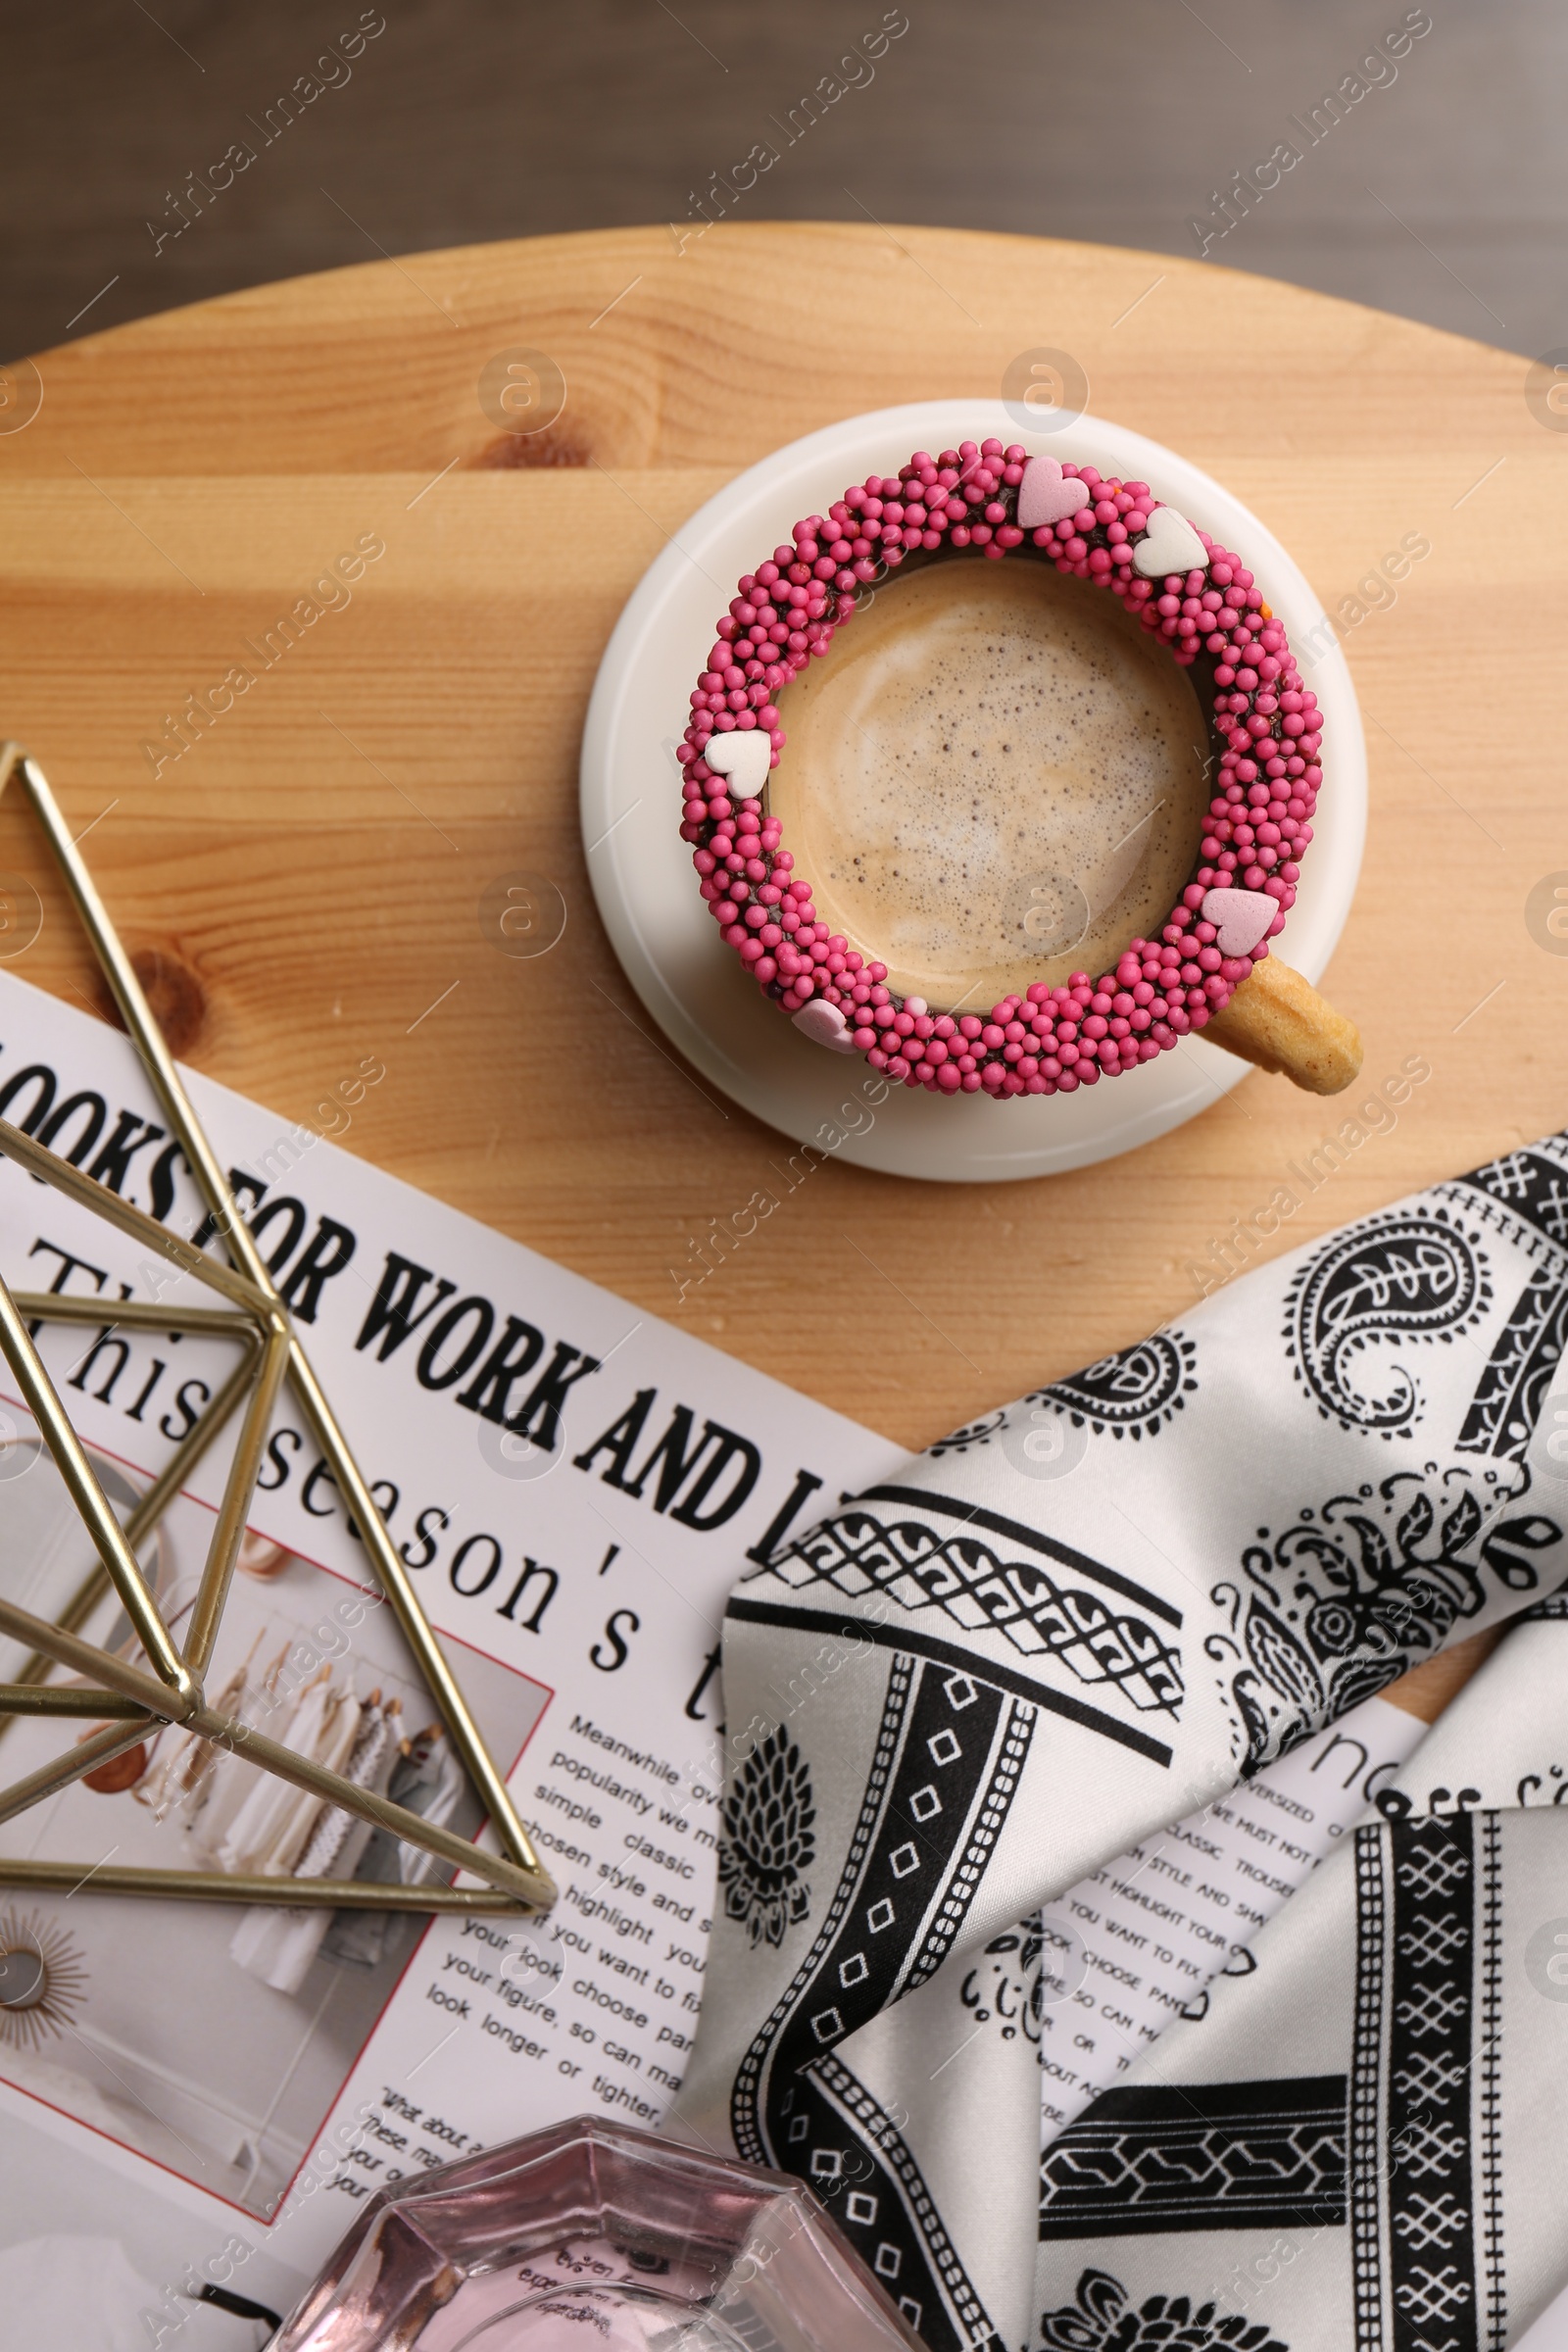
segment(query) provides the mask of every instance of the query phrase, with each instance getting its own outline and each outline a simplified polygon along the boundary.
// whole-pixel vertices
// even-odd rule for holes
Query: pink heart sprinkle
[[[1016,513],[1017,526],[1028,531],[1063,520],[1092,503],[1092,490],[1081,480],[1064,478],[1061,464],[1052,456],[1037,456],[1027,462],[1018,490]]]
[[[1217,927],[1215,944],[1226,958],[1250,955],[1267,934],[1280,909],[1277,900],[1263,893],[1218,887],[1207,892],[1201,909],[1203,919]]]
[[[830,1050],[843,1054],[851,1054],[857,1051],[849,1032],[845,1016],[839,1008],[819,998],[809,1003],[791,1016],[793,1024],[803,1035]]]

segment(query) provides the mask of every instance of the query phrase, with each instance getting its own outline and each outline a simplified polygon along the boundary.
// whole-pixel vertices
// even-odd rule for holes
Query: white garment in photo
[[[258,1904],[248,1908],[230,1943],[230,1957],[277,1992],[298,1993],[333,1916],[327,1908],[288,1908]],[[351,1877],[373,1828],[337,1807],[323,1805],[291,1876],[296,1880]],[[354,1786],[373,1794],[383,1794],[397,1752],[396,1733],[402,1713],[395,1701],[365,1706],[354,1744],[341,1770]]]
[[[236,1875],[287,1876],[292,1871],[325,1800],[270,1773],[236,1815],[219,1858],[221,1868]],[[361,1714],[359,1702],[346,1690],[325,1680],[304,1697],[282,1743],[328,1770],[340,1771],[354,1744]]]
[[[211,1849],[220,1867],[233,1873],[257,1869],[256,1855],[266,1850],[301,1793],[290,1784],[247,1768],[245,1794],[231,1815],[221,1841]],[[330,1684],[324,1672],[303,1692],[275,1736],[283,1743],[302,1753],[311,1753],[326,1717]]]

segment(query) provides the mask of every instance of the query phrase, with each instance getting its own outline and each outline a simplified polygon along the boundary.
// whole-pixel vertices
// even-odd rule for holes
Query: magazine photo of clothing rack
[[[261,2217],[273,2209],[394,1992],[425,1924],[416,1913],[319,1904],[141,1905],[95,1893],[92,1861],[308,1886],[324,1879],[405,1891],[443,1868],[432,1856],[173,1723],[0,1827],[0,1859],[85,1857],[74,1892],[17,1894],[0,1902],[0,1942],[41,1973],[27,2007],[0,2010],[0,2079]],[[388,1608],[369,1604],[365,1590],[264,1538],[246,1535],[209,1676],[215,1703],[362,1789],[465,1838],[480,1830],[480,1808],[425,1688],[411,1670]],[[8,1587],[79,1573],[80,1524],[37,1437],[15,1441],[0,1528],[0,1577]],[[474,1650],[456,1658],[480,1732],[504,1772],[512,1770],[550,1699],[549,1688]],[[184,1494],[171,1503],[143,1562],[176,1640],[195,1598],[215,1512]],[[1,1743],[8,1773],[30,1769],[59,1728],[39,1718],[16,1718]],[[118,1510],[128,1516],[150,1484],[145,1475],[95,1450],[93,1466]],[[104,1593],[83,1631],[112,1648],[127,1632],[117,1594]]]

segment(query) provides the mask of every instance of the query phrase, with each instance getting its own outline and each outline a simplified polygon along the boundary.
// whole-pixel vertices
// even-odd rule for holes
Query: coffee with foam
[[[1156,939],[1192,873],[1208,805],[1208,728],[1189,675],[1110,596],[1040,563],[964,561],[934,564],[886,585],[780,700],[787,743],[767,795],[824,921],[888,969],[888,986],[940,1006],[981,1010],[1029,985],[1108,970],[1134,936]]]

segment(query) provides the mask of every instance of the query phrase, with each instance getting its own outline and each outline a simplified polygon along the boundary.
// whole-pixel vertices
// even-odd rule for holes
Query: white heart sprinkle
[[[1194,526],[1172,507],[1160,506],[1152,513],[1148,531],[1138,544],[1133,558],[1136,570],[1146,578],[1158,578],[1207,567],[1210,558]]]
[[[714,733],[702,753],[710,770],[727,778],[743,797],[755,797],[765,784],[770,767],[772,746],[769,732],[760,728]]]
[[[1064,478],[1061,463],[1050,456],[1040,456],[1027,461],[1018,489],[1016,521],[1019,528],[1031,530],[1063,520],[1094,502],[1092,489],[1080,479]]]
[[[1218,888],[1208,891],[1201,905],[1202,919],[1216,926],[1216,945],[1225,957],[1249,956],[1263,940],[1280,910],[1277,900],[1263,893],[1231,888]]]
[[[793,1024],[803,1035],[834,1052],[848,1054],[857,1052],[843,1012],[836,1006],[821,999],[815,999],[792,1015]]]

